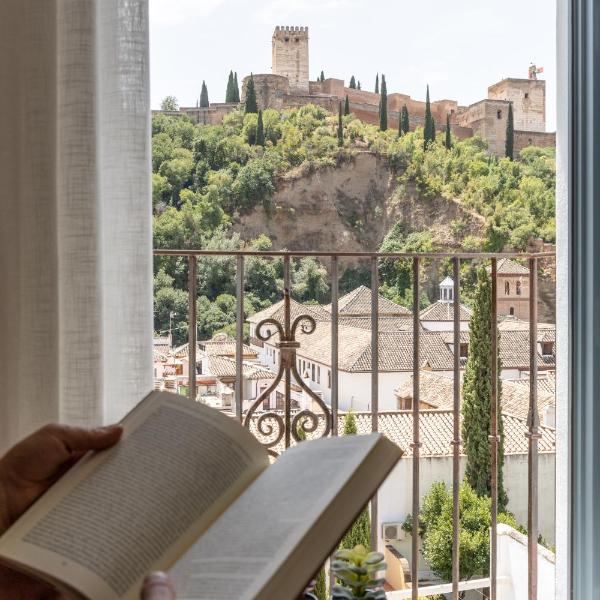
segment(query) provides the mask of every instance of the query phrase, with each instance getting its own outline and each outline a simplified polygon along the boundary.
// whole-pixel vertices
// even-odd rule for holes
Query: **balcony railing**
[[[527,261],[529,270],[529,402],[526,434],[528,442],[528,600],[538,599],[537,540],[538,541],[538,440],[541,438],[537,399],[538,380],[538,273],[540,260],[553,259],[554,253],[394,253],[394,252],[220,251],[220,250],[154,250],[155,256],[185,257],[188,263],[189,314],[188,315],[189,368],[188,394],[196,399],[196,370],[192,367],[197,364],[197,260],[213,257],[230,257],[236,260],[236,376],[235,376],[235,417],[249,428],[252,423],[256,433],[272,455],[277,455],[277,447],[288,448],[294,439],[297,440],[299,429],[318,435],[338,435],[339,369],[338,368],[339,311],[338,312],[340,259],[369,261],[371,274],[371,306],[370,305],[371,365],[370,373],[370,402],[371,431],[377,432],[379,415],[379,265],[381,260],[410,261],[412,263],[412,516],[420,514],[420,268],[425,261],[451,261],[453,274],[453,439],[452,442],[453,536],[452,537],[452,600],[459,600],[459,589],[473,589],[473,583],[463,587],[459,579],[460,371],[460,266],[462,261],[487,261],[492,275],[491,332],[492,347],[490,357],[492,367],[491,414],[491,430],[489,434],[491,461],[491,546],[489,579],[480,580],[480,586],[489,585],[492,600],[497,599],[498,435],[499,398],[497,388],[497,360],[491,360],[491,357],[498,355],[497,262],[504,258]],[[283,320],[265,319],[256,325],[255,341],[263,343],[273,337],[272,330],[276,330],[279,366],[272,384],[253,401],[245,412],[243,398],[244,268],[247,257],[276,258],[283,261]],[[301,344],[296,339],[299,328],[304,334],[311,334],[317,325],[309,314],[293,315],[290,306],[291,285],[291,260],[312,257],[329,263],[331,297],[331,403],[328,405],[305,383],[297,367],[297,351]],[[411,597],[414,600],[429,593],[426,587],[418,588],[419,535],[412,535],[411,591],[392,593],[390,597]],[[291,383],[293,379],[313,401],[319,412],[307,409],[295,411],[292,409]],[[264,400],[283,382],[284,403],[282,411],[262,410]],[[371,501],[372,547],[377,547],[377,495]],[[440,591],[450,591],[449,586],[440,586]]]

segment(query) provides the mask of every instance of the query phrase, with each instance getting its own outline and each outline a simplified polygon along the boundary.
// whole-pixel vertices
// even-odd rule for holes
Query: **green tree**
[[[200,99],[200,107],[203,108],[208,108],[209,106],[209,101],[207,87],[204,80],[203,80],[202,85]]]
[[[325,78],[324,71],[322,70],[320,74],[320,81],[323,82],[324,82]]]
[[[436,138],[436,129],[435,120],[432,116],[431,123],[431,142],[435,142]]]
[[[350,80],[349,87],[352,89],[356,89],[356,81],[354,75],[352,75]]]
[[[499,408],[501,395],[500,365],[498,356],[492,357],[491,314],[491,277],[483,266],[477,271],[477,282],[473,302],[473,311],[469,326],[469,357],[467,361],[463,383],[463,399],[461,408],[463,417],[462,428],[463,448],[467,458],[465,473],[465,479],[479,496],[491,496],[491,449],[489,437],[491,428],[492,359],[497,361],[497,395]],[[507,506],[508,500],[503,484],[503,472],[504,454],[502,412],[498,409],[498,505],[500,512]]]
[[[240,96],[238,80],[237,72],[234,73],[233,87],[234,95],[234,100],[232,101],[239,103],[240,101]]]
[[[342,104],[343,103],[339,102],[338,121],[337,133],[338,147],[342,147],[344,143],[343,135],[344,136],[342,116]]]
[[[379,109],[380,125],[380,131],[386,131],[388,126],[387,121],[387,88],[386,84],[385,75],[382,74],[381,81],[381,88]]]
[[[160,108],[164,111],[178,111],[178,104],[176,96],[169,95],[164,98],[161,102]]]
[[[294,282],[292,288],[293,292],[301,302],[314,301],[321,303],[325,301],[329,288],[327,271],[324,266],[312,257],[306,257],[301,260],[298,268],[294,275]]]
[[[505,152],[505,156],[511,160],[513,160],[514,156],[514,121],[512,103],[511,101],[509,104],[507,120],[506,129]]]
[[[371,547],[371,535],[370,512],[368,504],[360,514],[352,526],[346,533],[342,539],[339,546],[340,549],[351,549],[358,545],[361,545],[368,549]],[[358,433],[356,418],[353,411],[349,410],[344,421],[343,435],[354,435]]]
[[[446,149],[450,150],[452,147],[451,134],[450,119],[450,115],[451,114],[447,113],[446,125],[445,136],[445,141],[444,146],[445,144]]]
[[[245,107],[245,113],[257,113],[258,109],[255,89],[252,72],[247,85]]]
[[[404,104],[402,108],[401,114],[402,126],[402,133],[404,134],[408,133],[410,129],[409,116],[408,110],[406,104]]]
[[[424,123],[424,149],[426,150],[433,138],[433,120],[431,112],[430,98],[429,85],[427,85],[426,98],[425,114]]]
[[[152,173],[152,194],[153,206],[156,210],[157,206],[168,202],[173,188],[166,177],[158,173]]]
[[[265,142],[264,129],[263,118],[263,114],[262,110],[259,110],[258,115],[256,134],[256,145],[263,146]]]
[[[344,109],[344,115],[348,115],[350,114],[350,110],[349,101],[348,95],[345,96]]]
[[[375,87],[374,91],[377,95],[379,92],[379,76],[377,72],[376,76]]]
[[[233,88],[234,84],[233,73],[234,72],[230,71],[226,90],[225,101],[227,103],[235,102],[234,97],[235,99],[235,93]]]
[[[461,580],[468,580],[476,576],[487,576],[489,569],[489,530],[491,523],[491,502],[488,496],[478,496],[466,481],[460,486],[459,495],[460,534],[459,543],[459,572]],[[419,520],[419,534],[422,538],[422,550],[423,556],[436,575],[445,581],[450,581],[452,577],[452,494],[444,482],[433,483],[423,500]],[[515,528],[519,528],[511,513],[500,512],[497,520]],[[409,517],[403,527],[413,533],[413,520]],[[463,592],[460,597],[465,597]]]
[[[357,89],[360,90],[361,90],[361,83],[359,79],[357,82]]]

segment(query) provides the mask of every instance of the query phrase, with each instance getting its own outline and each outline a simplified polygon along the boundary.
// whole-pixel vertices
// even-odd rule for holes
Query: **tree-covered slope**
[[[553,149],[527,148],[518,162],[490,156],[482,139],[454,140],[448,150],[441,134],[424,149],[422,129],[399,136],[397,131],[382,131],[350,115],[342,116],[343,144],[338,143],[338,115],[312,105],[282,112],[269,109],[262,112],[262,133],[257,136],[258,115],[234,111],[219,126],[197,125],[185,117],[155,116],[152,123],[154,246],[164,248],[294,248],[295,238],[311,245],[333,241],[342,249],[375,249],[383,243],[385,248],[441,250],[448,247],[469,250],[525,249],[530,238],[554,241],[554,203],[555,165]],[[234,263],[228,259],[215,259],[201,263],[198,289],[204,322],[198,324],[201,336],[232,327],[234,320]],[[156,330],[166,330],[172,312],[178,340],[185,339],[185,266],[182,260],[160,259],[155,264]],[[255,260],[247,270],[247,313],[262,308],[276,299],[281,270],[279,262]],[[317,301],[327,296],[326,270],[315,261],[307,260],[296,263],[293,275],[300,300]],[[348,272],[341,284],[349,288],[362,278],[360,273]],[[317,241],[320,229],[329,229],[330,236]],[[394,285],[383,277],[383,285]]]

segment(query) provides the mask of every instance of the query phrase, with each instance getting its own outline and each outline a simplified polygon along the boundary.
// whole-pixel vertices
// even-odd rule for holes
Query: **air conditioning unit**
[[[389,523],[382,523],[382,538],[386,541],[397,541],[405,539],[405,532],[402,528],[402,523],[398,522],[393,522]]]

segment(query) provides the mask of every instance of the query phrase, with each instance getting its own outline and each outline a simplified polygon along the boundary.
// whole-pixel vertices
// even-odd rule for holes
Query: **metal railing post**
[[[420,434],[419,425],[420,381],[420,307],[419,298],[420,294],[419,275],[419,258],[414,256],[412,265],[413,277],[413,397],[412,410],[413,422],[412,465],[413,469],[412,486],[412,516],[413,520],[412,541],[411,579],[412,591],[412,600],[418,600],[418,559],[419,523],[420,493],[419,489],[420,477]]]
[[[379,284],[378,261],[377,256],[371,258],[371,424],[372,432],[378,432],[379,406],[379,301]],[[373,550],[377,550],[378,532],[378,511],[377,492],[371,500],[371,546]]]
[[[243,409],[243,347],[244,325],[244,256],[240,254],[237,258],[236,273],[236,297],[237,301],[236,310],[236,369],[235,392],[235,414],[237,419],[241,422]]]
[[[530,397],[528,417],[528,430],[527,434],[528,440],[528,600],[537,600],[537,586],[538,570],[537,553],[538,531],[538,440],[540,436],[539,429],[539,417],[537,403],[538,356],[537,347],[537,322],[538,318],[537,301],[537,276],[538,264],[536,258],[530,258],[529,263],[530,276],[529,305],[530,331]]]
[[[492,257],[491,262],[491,354],[490,358],[491,364],[491,408],[490,439],[491,497],[491,541],[490,564],[490,580],[491,600],[496,600],[497,596],[497,526],[498,504],[498,390],[497,382],[498,376],[498,360],[497,343],[498,339],[497,320],[497,259]]]
[[[190,255],[188,258],[188,296],[189,300],[188,313],[188,395],[190,399],[195,400],[197,395],[196,390],[197,330],[197,295],[196,291],[197,275],[197,257]]]
[[[460,461],[460,379],[460,339],[461,335],[460,326],[460,260],[456,257],[453,261],[453,277],[454,281],[453,298],[454,355],[453,390],[454,395],[453,403],[453,509],[452,524],[453,528],[452,543],[452,600],[459,600],[459,592],[458,585],[460,577],[460,561],[459,547],[460,535],[459,511]]]
[[[332,436],[338,436],[338,397],[339,391],[338,368],[339,355],[338,346],[339,341],[338,326],[339,317],[338,312],[339,285],[338,260],[337,255],[331,258],[331,312],[332,316],[331,327],[332,342],[331,355],[331,400],[332,422]]]

